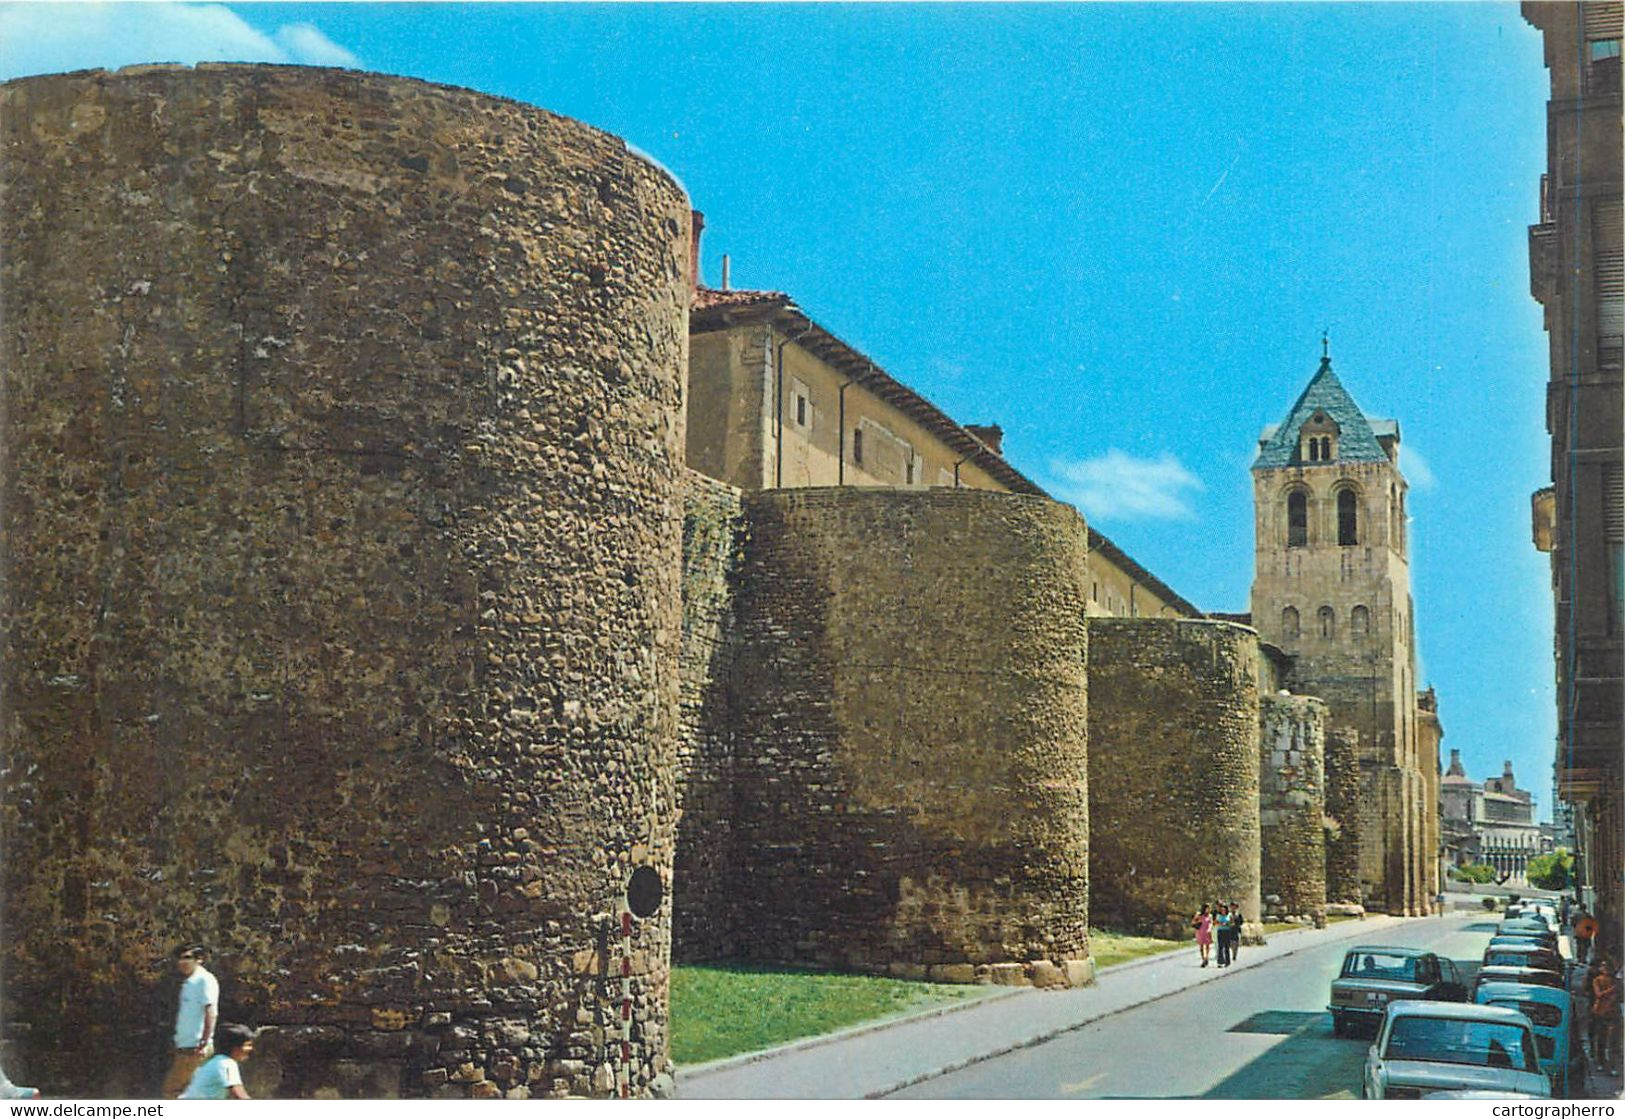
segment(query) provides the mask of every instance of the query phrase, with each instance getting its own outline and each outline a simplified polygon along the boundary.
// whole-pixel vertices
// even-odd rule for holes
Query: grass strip
[[[796,970],[750,965],[709,964],[673,967],[671,991],[671,1054],[677,1065],[695,1064],[759,1050],[806,1037],[818,1036],[858,1024],[940,1005],[984,997],[997,987],[926,983],[872,976]]]
[[[1097,969],[1139,958],[1187,948],[1195,952],[1194,940],[1178,941],[1091,928],[1089,932],[1090,951]]]

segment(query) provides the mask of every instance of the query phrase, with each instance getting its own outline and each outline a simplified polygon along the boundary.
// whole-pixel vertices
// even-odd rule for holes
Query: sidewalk
[[[1132,961],[1103,970],[1093,987],[1058,992],[1019,988],[977,1001],[877,1025],[862,1027],[769,1050],[677,1071],[677,1097],[689,1099],[874,1098],[999,1055],[1041,1043],[1080,1026],[1311,947],[1344,940],[1375,939],[1381,931],[1407,921],[1403,918],[1375,916],[1313,929],[1274,934],[1266,946],[1244,948],[1232,969],[1193,967],[1195,947]]]

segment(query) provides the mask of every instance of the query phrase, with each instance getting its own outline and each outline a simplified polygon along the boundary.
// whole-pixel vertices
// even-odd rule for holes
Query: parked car
[[[1473,998],[1483,985],[1494,982],[1506,982],[1565,989],[1564,979],[1561,974],[1542,969],[1522,967],[1495,966],[1480,967],[1473,984]]]
[[[1539,1064],[1535,1034],[1528,1018],[1518,1011],[1496,1006],[1431,1002],[1401,1001],[1389,1004],[1365,1063],[1361,1095],[1367,1099],[1416,1099],[1438,1092],[1512,1092],[1524,1097],[1550,1098],[1550,1083]]]
[[[1377,1024],[1389,1003],[1398,1000],[1432,1000],[1461,1002],[1467,1000],[1467,991],[1453,962],[1422,949],[1406,947],[1358,946],[1347,951],[1339,976],[1332,981],[1328,1009],[1332,1015],[1334,1033],[1342,1037],[1358,1023]]]
[[[1573,997],[1565,990],[1530,985],[1492,982],[1480,986],[1475,997],[1476,1004],[1507,1007],[1518,1011],[1529,1019],[1536,1035],[1537,1053],[1541,1066],[1551,1082],[1553,1097],[1570,1098],[1585,1088],[1585,1059],[1583,1046],[1575,1026],[1575,1007]]]
[[[1520,930],[1555,936],[1557,935],[1556,921],[1548,922],[1539,916],[1520,916],[1501,921],[1497,931],[1504,932]]]
[[[1556,937],[1549,934],[1542,934],[1520,931],[1512,932],[1497,932],[1492,936],[1488,946],[1495,946],[1511,944],[1523,944],[1536,945],[1554,951],[1557,941]]]
[[[1555,951],[1538,942],[1529,942],[1520,944],[1496,943],[1492,942],[1485,951],[1482,961],[1483,966],[1504,966],[1529,967],[1552,971],[1562,974],[1565,966],[1562,957]]]

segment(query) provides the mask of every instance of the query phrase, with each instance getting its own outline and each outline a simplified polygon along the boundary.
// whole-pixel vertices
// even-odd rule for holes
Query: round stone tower
[[[291,1096],[647,1095],[665,1066],[669,902],[624,919],[626,881],[668,886],[672,854],[682,439],[690,212],[682,189],[616,138],[529,106],[450,88],[368,74],[266,66],[198,66],[43,76],[0,86],[4,320],[0,364],[3,604],[5,1004],[11,1074],[81,1095],[150,1096],[164,1071],[175,988],[168,960],[178,944],[207,944],[223,989],[221,1018],[269,1028],[248,1072],[251,1092]]]

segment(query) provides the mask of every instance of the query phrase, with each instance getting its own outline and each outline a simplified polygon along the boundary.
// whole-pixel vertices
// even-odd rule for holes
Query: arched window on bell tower
[[[1308,545],[1308,496],[1305,490],[1297,489],[1289,493],[1287,500],[1287,547],[1303,547]]]
[[[1338,544],[1342,546],[1358,545],[1358,496],[1352,488],[1342,488],[1337,495]]]
[[[1335,637],[1335,615],[1333,609],[1327,605],[1321,607],[1317,614],[1320,630],[1320,636],[1325,639],[1331,639]]]
[[[1298,610],[1294,607],[1289,605],[1282,610],[1282,632],[1285,639],[1297,639],[1300,635],[1300,618]]]
[[[1314,464],[1332,462],[1336,456],[1336,445],[1339,429],[1336,421],[1323,411],[1317,411],[1301,426],[1299,434],[1299,461]]]

